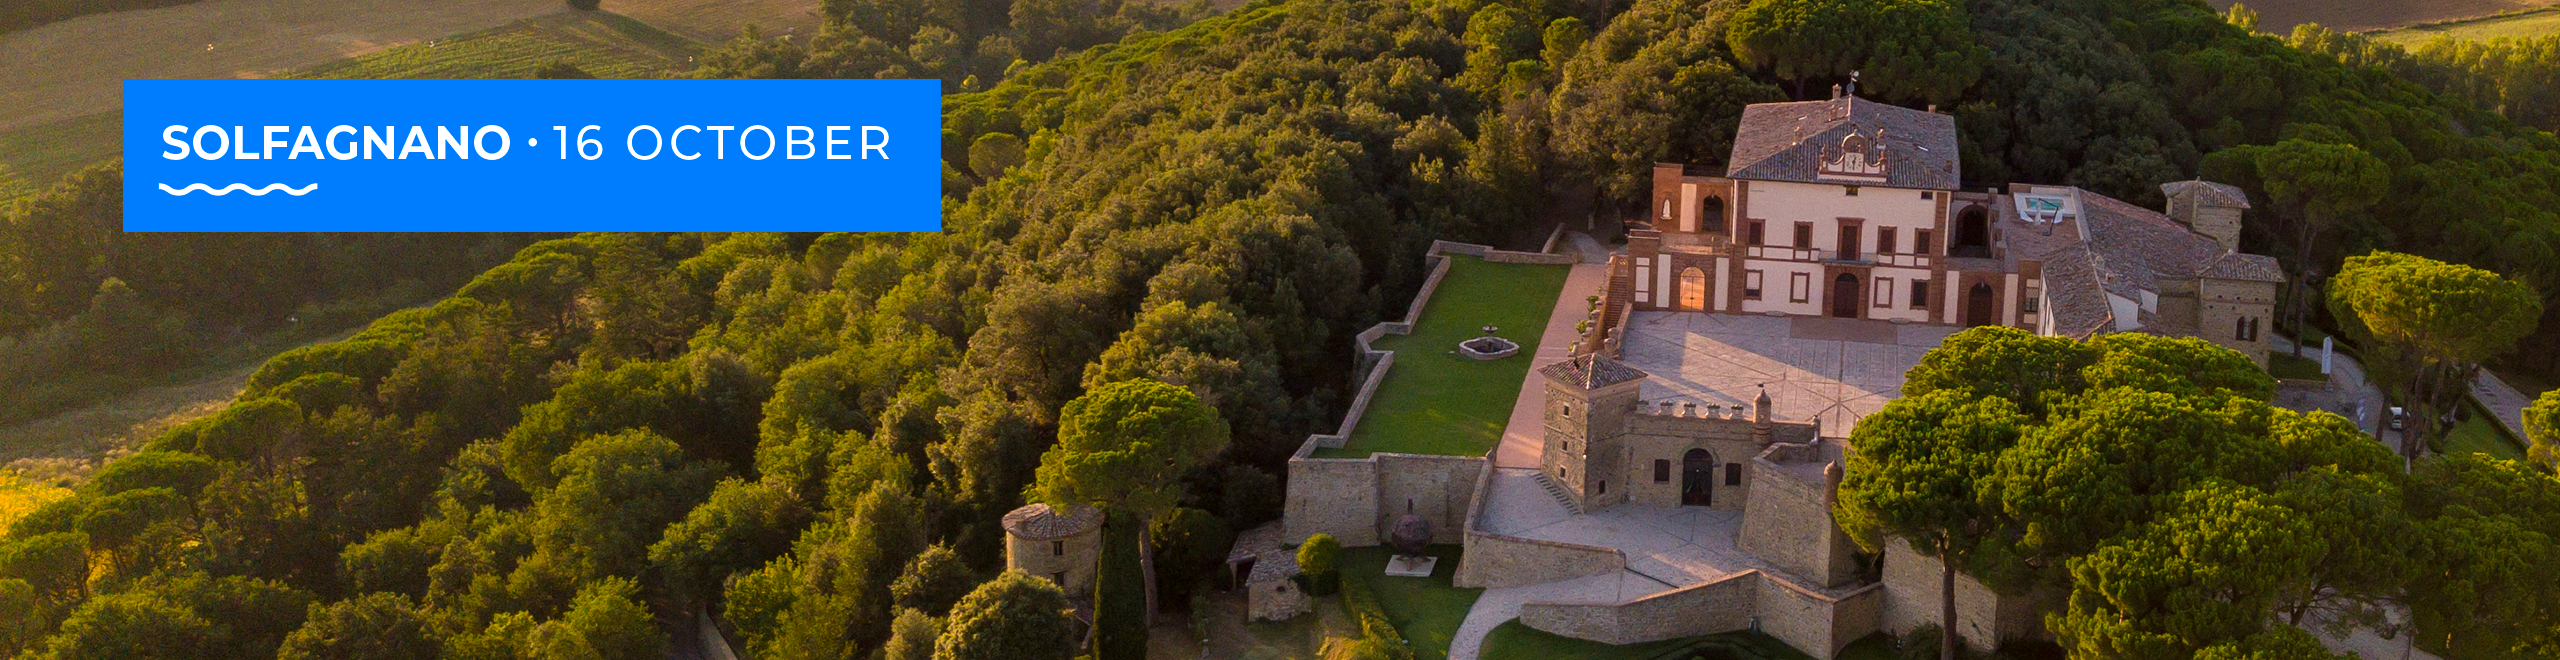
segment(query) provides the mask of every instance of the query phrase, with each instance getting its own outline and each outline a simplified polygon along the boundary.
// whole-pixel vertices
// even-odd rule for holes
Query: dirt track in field
[[[2358,31],[2488,15],[2506,11],[2555,5],[2559,0],[2238,0],[2261,15],[2261,30],[2281,35],[2290,33],[2294,25],[2309,22],[2344,31]],[[2235,0],[2209,0],[2213,7],[2227,10]]]

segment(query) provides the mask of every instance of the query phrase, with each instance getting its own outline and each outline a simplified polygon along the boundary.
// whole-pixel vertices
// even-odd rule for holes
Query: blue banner
[[[940,88],[934,80],[124,80],[125,231],[940,231]]]

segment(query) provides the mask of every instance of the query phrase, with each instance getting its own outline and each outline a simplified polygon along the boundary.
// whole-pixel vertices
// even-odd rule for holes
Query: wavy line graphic
[[[261,188],[252,188],[246,184],[234,183],[217,189],[202,183],[191,184],[182,188],[173,188],[166,184],[158,184],[159,189],[174,196],[183,196],[200,191],[216,196],[223,196],[236,191],[246,192],[253,196],[263,196],[269,193],[281,191],[294,196],[303,196],[317,189],[318,185],[316,182],[298,189],[279,183],[273,183]]]

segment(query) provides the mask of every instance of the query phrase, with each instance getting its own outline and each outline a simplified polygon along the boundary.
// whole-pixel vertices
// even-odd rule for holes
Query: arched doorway
[[[1997,316],[1994,307],[1996,303],[1993,291],[1987,284],[1978,282],[1970,288],[1967,295],[1966,308],[1967,326],[1972,327],[1996,324]]]
[[[1979,205],[1966,207],[1958,216],[1955,241],[1949,248],[1948,256],[1987,258],[1991,256],[1988,211]]]
[[[1860,289],[1856,275],[1844,273],[1836,278],[1831,290],[1831,315],[1840,318],[1858,318],[1858,311]]]
[[[1688,267],[1680,275],[1680,307],[1686,311],[1704,311],[1707,291],[1707,280],[1702,270],[1695,267]]]
[[[1683,469],[1682,475],[1681,504],[1685,506],[1711,506],[1713,481],[1716,463],[1711,453],[1702,448],[1692,448],[1685,453],[1682,461]]]
[[[1726,232],[1728,228],[1725,213],[1725,201],[1719,196],[1707,196],[1701,200],[1699,208],[1699,225],[1695,230],[1709,232]]]

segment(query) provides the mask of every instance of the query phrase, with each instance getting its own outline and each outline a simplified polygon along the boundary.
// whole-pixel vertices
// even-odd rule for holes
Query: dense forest
[[[945,78],[945,231],[917,235],[595,234],[533,242],[437,304],[391,313],[350,339],[286,352],[258,371],[237,403],[106,467],[78,492],[11,525],[0,551],[0,651],[40,658],[641,658],[667,643],[654,620],[687,621],[697,606],[724,616],[754,658],[921,657],[932,622],[1031,588],[1000,579],[963,598],[1001,566],[999,516],[1020,504],[1067,401],[1102,385],[1141,377],[1181,384],[1215,407],[1233,441],[1186,477],[1176,520],[1240,530],[1278,515],[1281,461],[1306,433],[1336,420],[1353,373],[1349,339],[1415,290],[1430,239],[1502,241],[1582,208],[1604,223],[1641,203],[1651,162],[1720,162],[1743,105],[1822,94],[1857,70],[1869,96],[1952,111],[1963,133],[1968,186],[2061,182],[2152,205],[2160,182],[2202,175],[2252,187],[2290,180],[2283,153],[2348,153],[2375,161],[2384,185],[2367,205],[2316,207],[2268,196],[2252,216],[2248,247],[2327,273],[2346,256],[2384,247],[2478,265],[2560,292],[2560,141],[2463,96],[2442,95],[2380,66],[2254,34],[2192,0],[1261,0],[1213,18],[1100,0],[830,0],[828,30],[805,43],[748,36],[706,57],[701,76],[929,76]],[[48,265],[64,218],[112,227],[112,169],[74,180],[12,214],[0,272],[25,283],[5,321],[22,330],[63,323],[130,295],[201,329],[259,325],[326,292],[379,286],[333,269],[396,258],[463,259],[483,245],[465,237],[371,238],[187,238],[88,234],[77,267]],[[1166,526],[1154,545],[1172,572],[1220,541]],[[2305,222],[2322,225],[2307,261],[2290,248]],[[2560,341],[2560,324],[2547,316],[2530,344]],[[2560,353],[2517,358],[2547,372]]]
[[[111,165],[77,173],[49,192],[0,206],[0,424],[18,421],[156,382],[168,372],[193,366],[244,343],[306,341],[356,327],[398,306],[430,302],[535,239],[527,236],[499,234],[211,234],[123,233],[120,169]]]

